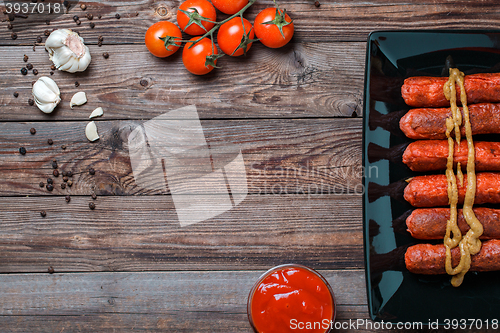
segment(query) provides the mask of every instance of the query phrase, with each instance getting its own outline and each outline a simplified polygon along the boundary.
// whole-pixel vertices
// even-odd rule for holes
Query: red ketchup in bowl
[[[268,271],[259,279],[250,292],[247,307],[249,321],[256,333],[281,333],[295,332],[307,333],[325,333],[330,331],[335,317],[335,303],[333,293],[327,281],[318,273],[311,269],[301,265],[290,264],[278,266]]]

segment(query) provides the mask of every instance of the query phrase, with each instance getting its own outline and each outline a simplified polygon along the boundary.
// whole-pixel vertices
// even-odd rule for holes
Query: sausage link
[[[403,153],[402,161],[413,171],[422,172],[441,170],[446,170],[448,151],[448,140],[422,140],[410,143]],[[475,144],[475,165],[476,171],[500,171],[500,142],[489,142],[477,141]],[[459,147],[455,142],[454,155],[454,162],[455,168],[459,161],[464,171],[467,164],[467,159],[468,149],[466,140],[462,140]]]
[[[406,104],[413,107],[443,107],[450,106],[449,102],[445,97],[443,91],[444,84],[448,81],[448,77],[433,77],[423,76],[421,77],[412,77],[405,79],[403,86],[402,84],[401,92]],[[464,80],[465,92],[466,90],[468,104],[473,104],[487,102],[500,102],[500,73],[484,73],[480,74],[466,75]],[[457,101],[460,102],[460,89],[457,84]]]
[[[416,209],[410,214],[406,220],[407,229],[413,238],[426,240],[439,239],[443,239],[445,235],[447,221],[450,216],[450,208],[423,208],[421,209]],[[480,239],[487,239],[500,238],[500,210],[482,207],[473,209],[476,216],[483,226],[483,233]],[[462,209],[458,209],[458,219],[457,223],[463,235],[470,229],[462,214]]]
[[[413,139],[446,139],[446,118],[451,117],[451,112],[449,108],[419,108],[408,111],[400,120],[400,128],[407,137]],[[495,134],[500,133],[500,104],[490,103],[482,103],[469,105],[469,110],[472,135],[483,134]],[[461,130],[462,136],[465,137],[465,130],[462,125]]]
[[[426,244],[417,244],[408,248],[405,254],[405,264],[407,269],[411,272],[417,274],[435,275],[436,274],[446,274],[445,263],[446,250],[443,244],[436,245]],[[471,257],[471,266],[470,271],[483,272],[500,270],[500,240],[494,239],[482,242],[481,252]],[[452,266],[455,267],[458,265],[460,258],[460,251],[457,246],[452,251]]]
[[[431,175],[419,176],[411,178],[404,190],[404,198],[412,205],[416,207],[432,207],[445,206],[449,204],[447,190],[448,185],[446,177],[443,173],[442,175]],[[476,174],[476,187],[475,204],[496,203],[500,203],[500,173],[493,173],[485,172]],[[466,176],[464,173],[464,183],[462,187],[457,179],[459,203],[463,203],[467,184]]]

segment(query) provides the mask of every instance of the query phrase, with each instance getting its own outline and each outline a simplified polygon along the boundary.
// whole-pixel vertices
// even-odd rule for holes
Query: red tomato
[[[236,51],[235,50],[239,47],[241,42],[244,35],[248,36],[247,41],[251,41],[254,37],[254,33],[253,28],[251,24],[247,19],[243,19],[244,25],[244,30],[243,28],[242,21],[241,17],[238,16],[223,24],[219,29],[217,37],[218,44],[221,49],[225,54],[233,56],[239,56],[244,54],[244,46]],[[253,43],[249,42],[246,47],[246,51],[248,51]]]
[[[174,24],[170,22],[166,21],[161,21],[154,24],[150,27],[148,29],[145,36],[145,43],[149,51],[154,55],[158,57],[167,57],[175,53],[179,48],[181,44],[182,36],[180,29]]]
[[[216,20],[216,10],[209,1],[205,0],[187,0],[180,5],[178,8],[188,12],[195,12],[194,8],[198,12],[197,17],[191,23],[189,16],[179,10],[177,12],[177,22],[182,30],[187,33],[191,35],[202,35],[211,29],[215,24],[213,23],[201,20],[201,17],[205,18],[213,22],[217,21]],[[204,28],[200,27],[201,24]]]
[[[187,42],[183,49],[183,53],[182,57],[184,65],[189,72],[196,75],[203,75],[208,73],[212,71],[214,67],[207,64],[207,57],[218,54],[217,48],[208,37],[203,39],[190,48],[192,43]],[[194,37],[189,40],[194,41],[200,38],[199,37]],[[217,61],[215,58],[214,65]]]
[[[226,14],[234,14],[240,11],[244,6],[248,4],[248,0],[212,0],[212,3],[217,9]]]
[[[272,48],[278,48],[287,44],[291,39],[294,33],[294,24],[288,14],[283,15],[283,11],[280,10],[278,16],[276,8],[266,8],[256,16],[254,23],[255,34],[265,46]],[[276,24],[265,24],[265,22],[269,22],[274,20]],[[280,24],[282,26],[283,36],[281,33],[279,28]],[[286,24],[291,21],[292,23]]]

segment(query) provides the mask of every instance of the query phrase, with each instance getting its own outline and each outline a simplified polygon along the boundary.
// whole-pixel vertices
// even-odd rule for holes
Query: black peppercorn
[[[315,1],[315,3],[314,3],[316,7],[320,7],[320,2],[319,1]]]
[[[37,69],[33,69],[33,73],[34,75],[38,75],[38,70]]]
[[[61,185],[61,189],[65,189],[66,187],[66,183],[61,183],[60,187]]]
[[[79,18],[76,14],[75,16],[74,14],[73,19],[76,23],[77,20],[79,20]]]
[[[50,75],[53,75],[55,73],[52,71],[51,70]]]
[[[71,187],[72,187],[73,183],[70,179],[67,183],[68,186]]]
[[[104,54],[103,52],[103,57],[106,59],[110,58],[109,57],[109,55],[106,51]]]
[[[41,36],[37,36],[36,42],[38,43],[42,43],[42,37]]]
[[[93,200],[96,200],[97,199],[97,195],[94,193],[93,192],[91,196]]]
[[[30,131],[31,134],[34,135],[36,134],[36,129],[35,128],[31,128]]]
[[[93,15],[91,13],[87,13],[86,17],[88,20],[92,20],[93,19]]]
[[[81,21],[79,19],[75,21],[77,25],[80,25],[81,23]]]
[[[52,167],[53,169],[57,169],[58,167],[57,161],[55,159],[52,163]]]
[[[49,35],[50,37],[50,31],[49,30],[45,30],[44,33],[44,35],[48,37]]]
[[[89,168],[89,174],[91,175],[95,175],[95,170],[93,168]]]
[[[51,70],[56,70],[57,69],[55,65],[51,65]]]
[[[33,69],[33,65],[30,63],[29,62],[26,66],[27,70],[32,70]]]
[[[79,87],[80,85],[78,81],[75,81],[75,87]]]
[[[94,203],[92,202],[89,203],[89,208],[92,210],[94,210],[96,207]]]
[[[34,105],[34,100],[33,99],[29,99],[28,102],[29,105],[32,106]]]
[[[68,182],[69,179],[67,175],[66,176],[64,172],[63,174],[63,180],[64,182]]]
[[[48,177],[50,178],[47,178],[47,184],[53,184],[53,182],[52,178]]]
[[[61,148],[61,149],[65,150],[67,148],[66,145],[62,145]]]
[[[99,35],[98,37],[98,41],[101,41],[101,43],[104,39],[102,35]]]
[[[51,265],[48,269],[48,273],[51,274],[55,273],[54,272],[54,269]]]
[[[39,187],[43,188],[45,186],[44,182],[40,182],[39,185]]]
[[[58,177],[59,176],[59,172],[56,168],[54,171],[53,169],[53,173],[54,177]]]
[[[14,92],[13,95],[16,99],[19,95],[19,93],[18,92]]]
[[[120,19],[121,15],[120,17],[120,14],[117,13],[115,16],[116,19]]]
[[[99,13],[98,18],[99,19],[103,18],[102,17]]]
[[[81,10],[84,10],[82,11],[86,10],[87,6],[85,4],[81,4],[80,6]]]
[[[91,29],[94,29],[95,25],[92,21],[89,25]]]
[[[8,26],[7,26],[9,30],[12,30],[13,29],[13,25],[9,23]]]
[[[17,39],[17,35],[14,31],[11,35],[11,37],[14,41],[15,40]]]
[[[21,70],[22,75],[27,75],[28,71],[24,66]]]
[[[46,188],[48,191],[53,191],[54,188],[52,184],[48,184],[47,183]]]
[[[46,217],[46,212],[45,211],[41,211],[40,213],[41,217]]]
[[[67,171],[67,174],[65,174],[69,177],[72,177],[73,176],[72,171]]]
[[[25,147],[21,147],[20,146],[19,151],[21,155],[25,155],[26,153],[27,152]]]
[[[24,55],[23,60],[25,62],[27,62],[29,58],[27,55]]]
[[[68,204],[70,202],[71,198],[68,194],[65,198],[65,200]]]
[[[47,142],[49,145],[53,145],[53,140],[52,139],[48,139]]]

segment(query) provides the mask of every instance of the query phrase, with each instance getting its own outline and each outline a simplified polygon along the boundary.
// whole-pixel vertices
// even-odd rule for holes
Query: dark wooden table
[[[337,301],[337,321],[368,319],[364,272],[361,193],[355,189],[361,185],[362,108],[366,42],[369,32],[384,29],[495,29],[500,23],[499,1],[419,1],[353,0],[331,1],[279,1],[294,19],[296,32],[291,44],[281,49],[269,49],[255,42],[247,57],[220,59],[221,68],[202,78],[191,75],[182,67],[181,52],[165,60],[151,56],[143,43],[145,31],[151,24],[163,19],[175,22],[175,12],[181,1],[88,1],[85,13],[78,6],[48,25],[34,25],[18,31],[22,18],[16,18],[10,31],[4,19],[0,31],[0,273],[0,332],[251,332],[246,313],[247,293],[260,274],[275,265],[294,262],[319,270],[332,285]],[[132,127],[174,109],[196,104],[208,145],[223,142],[240,148],[244,157],[249,192],[245,200],[232,210],[211,219],[181,228],[168,189],[146,190],[135,184],[126,141]],[[63,101],[54,113],[48,116],[29,104],[32,81],[38,78],[30,72],[26,77],[20,73],[25,53],[40,75],[50,76],[51,63],[44,49],[45,29],[70,28],[79,31],[94,57],[87,72],[76,74],[56,71],[52,76],[62,90]],[[74,186],[61,189],[61,177],[54,178],[55,188],[51,193],[38,185],[52,175],[52,160],[57,159],[59,171],[72,171]],[[101,139],[95,143],[88,142],[83,132],[90,112],[101,105],[105,115],[97,120]],[[88,104],[70,110],[69,100],[76,91],[86,91]],[[259,0],[245,15],[252,21],[260,10],[273,5],[271,0]],[[95,28],[91,29],[84,14],[93,13]],[[80,15],[81,26],[74,23],[73,15]],[[28,150],[23,157],[18,151],[22,145]],[[98,36],[103,36],[103,46],[98,46]],[[95,202],[95,210],[89,210],[89,202]]]

